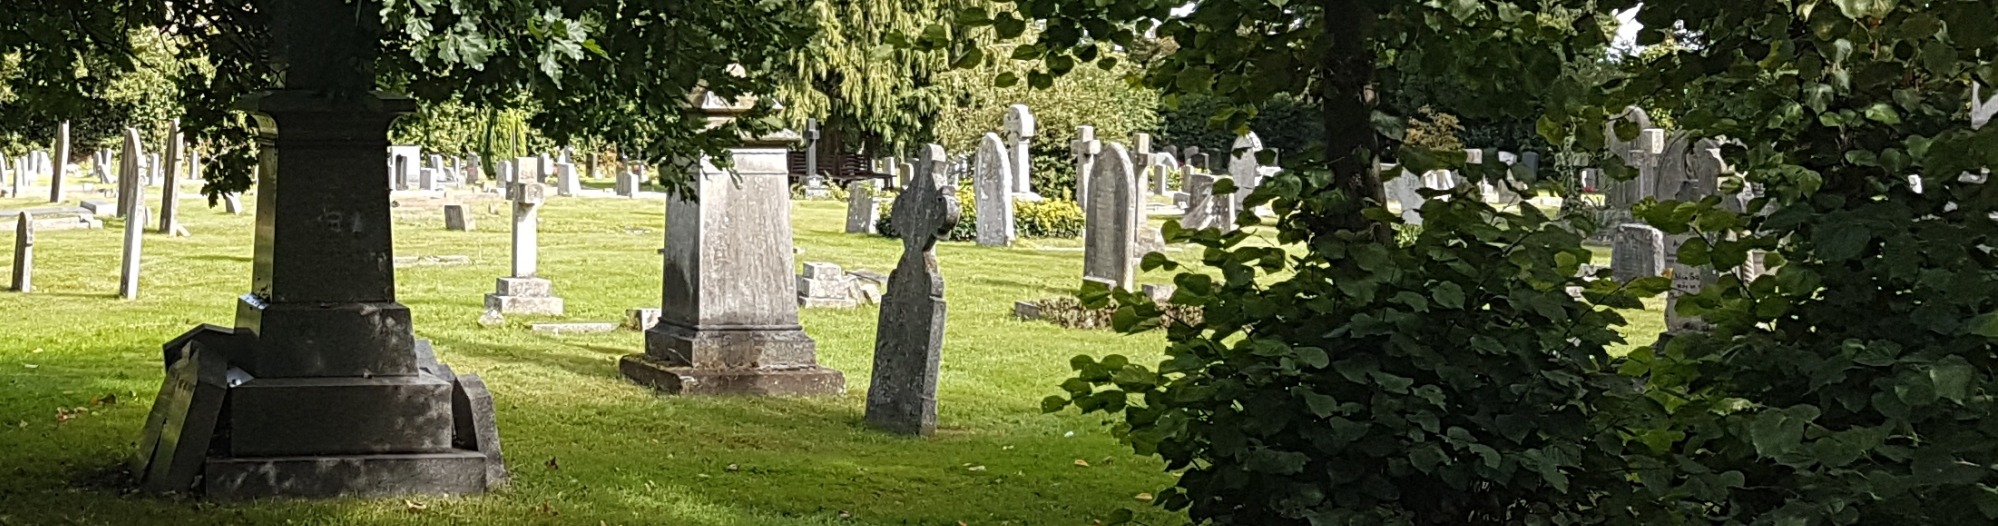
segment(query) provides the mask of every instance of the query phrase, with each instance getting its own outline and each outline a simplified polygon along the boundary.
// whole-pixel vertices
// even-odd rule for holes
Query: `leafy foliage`
[[[1128,63],[1108,69],[1090,68],[1076,69],[1068,75],[1049,79],[1047,85],[1037,88],[1017,79],[1026,76],[1032,62],[1009,58],[1010,45],[986,45],[982,65],[945,74],[940,81],[957,95],[957,99],[941,110],[936,119],[938,141],[950,151],[974,152],[984,132],[1001,132],[1005,112],[1011,104],[1027,104],[1038,122],[1032,150],[1035,165],[1030,172],[1036,192],[1048,197],[1074,196],[1076,169],[1071,145],[1078,125],[1095,126],[1097,140],[1129,142],[1131,134],[1155,130],[1157,123],[1158,96],[1156,90],[1132,85],[1126,77],[1136,72]],[[1014,78],[1012,85],[999,86],[994,84],[1004,78]]]
[[[1041,201],[1014,201],[1014,217],[1016,235],[1025,238],[1073,238],[1081,236],[1084,220],[1081,208],[1073,201],[1057,199],[1045,199]],[[940,238],[947,241],[971,241],[977,238],[977,211],[974,191],[969,187],[961,187],[957,190],[962,216],[956,227]],[[877,230],[883,236],[893,238],[898,236],[892,226],[892,192],[877,198],[878,215]]]
[[[806,44],[785,52],[786,66],[778,95],[785,104],[784,115],[793,127],[803,130],[806,118],[821,118],[822,148],[845,152],[864,152],[881,155],[908,150],[934,140],[938,111],[956,101],[958,92],[939,84],[940,76],[948,74],[962,37],[956,24],[947,24],[971,0],[812,0],[804,9],[818,27]],[[913,39],[929,41],[927,46],[895,45]]]
[[[1695,1],[1645,6],[1639,20],[1653,28],[1684,22],[1699,44],[1659,58],[1643,74],[1624,80],[1615,103],[1646,99],[1669,102],[1682,129],[1703,136],[1725,136],[1741,141],[1724,152],[1745,181],[1764,193],[1738,213],[1718,198],[1641,206],[1638,215],[1667,232],[1694,236],[1680,256],[1686,263],[1729,272],[1761,252],[1774,273],[1746,277],[1730,272],[1681,304],[1683,313],[1703,316],[1713,331],[1676,336],[1659,351],[1636,353],[1626,371],[1648,384],[1627,415],[1632,443],[1645,445],[1633,468],[1662,510],[1640,510],[1655,521],[1740,524],[1990,524],[1998,515],[1998,435],[1993,412],[1998,281],[1989,241],[1997,234],[1998,189],[1981,174],[1998,162],[1998,127],[1974,129],[1966,116],[1973,84],[1998,84],[1998,5],[1969,1],[1756,3]]]

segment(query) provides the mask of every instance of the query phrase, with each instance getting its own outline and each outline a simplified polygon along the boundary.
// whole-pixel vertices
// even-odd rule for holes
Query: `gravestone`
[[[579,195],[581,191],[580,183],[575,164],[567,162],[561,162],[554,165],[555,176],[558,195],[571,197]]]
[[[560,315],[564,312],[564,299],[551,295],[552,285],[549,280],[538,277],[538,214],[540,206],[545,202],[545,186],[538,183],[525,182],[512,185],[509,194],[513,212],[511,275],[496,280],[496,292],[485,296],[486,312],[499,314]]]
[[[804,272],[797,277],[798,287],[798,305],[802,308],[854,308],[860,304],[860,299],[855,291],[858,280],[842,271],[838,265],[830,263],[808,262],[804,265]]]
[[[1636,279],[1662,275],[1666,265],[1665,235],[1657,229],[1644,224],[1627,223],[1617,226],[1612,245],[1612,271],[1614,279],[1626,283]]]
[[[799,324],[789,197],[788,147],[800,139],[794,132],[785,131],[748,139],[730,150],[734,171],[722,170],[707,158],[691,164],[693,195],[667,198],[661,319],[646,335],[646,353],[626,356],[620,362],[620,370],[630,380],[673,394],[824,395],[843,393],[845,384],[842,373],[817,364],[815,343]],[[733,120],[753,106],[751,96],[729,101],[711,93],[700,93],[698,101],[712,123]]]
[[[1681,297],[1696,294],[1704,288],[1718,281],[1718,275],[1714,270],[1705,266],[1682,263],[1678,254],[1685,244],[1694,238],[1693,234],[1665,235],[1665,243],[1668,250],[1666,257],[1669,267],[1672,284],[1666,295],[1665,316],[1665,335],[1661,340],[1677,334],[1709,330],[1709,326],[1701,317],[1678,313],[1678,303]],[[1699,189],[1703,186],[1702,182],[1688,179],[1681,182],[1681,189],[1674,199],[1689,202],[1699,200],[1710,194],[1701,194]]]
[[[184,134],[179,125],[179,121],[175,118],[170,125],[171,134],[165,152],[165,159],[162,164],[163,174],[163,190],[162,207],[159,214],[158,233],[184,237],[188,232],[178,223],[178,189],[180,182],[176,176],[175,169],[184,150]]]
[[[544,184],[550,184],[550,179],[553,179],[555,174],[554,163],[548,154],[544,153],[533,156],[537,178],[537,182]]]
[[[7,195],[14,198],[20,198],[28,196],[28,188],[33,175],[31,156],[24,156],[15,160],[13,164],[10,188]]]
[[[139,291],[139,275],[141,268],[141,262],[144,224],[150,214],[147,208],[141,206],[133,209],[126,219],[123,241],[122,260],[120,278],[119,296],[124,299],[136,299]]]
[[[980,143],[980,147],[976,157],[973,180],[977,214],[977,245],[982,246],[1004,247],[1011,244],[1015,237],[1015,227],[1013,213],[1013,183],[1017,180],[1009,166],[1011,159],[1005,145],[996,134],[986,133]]]
[[[641,175],[634,171],[620,171],[617,176],[616,187],[616,194],[623,197],[637,197],[640,190]]]
[[[1087,209],[1088,185],[1089,174],[1093,173],[1093,167],[1102,150],[1102,143],[1096,139],[1094,126],[1078,126],[1075,140],[1071,144],[1071,152],[1077,165],[1076,178],[1077,189],[1074,197],[1081,208]]]
[[[874,186],[866,181],[857,180],[849,183],[847,188],[848,208],[844,233],[853,234],[876,234],[879,215],[878,207],[875,203]]]
[[[490,452],[457,448],[456,420],[491,416],[457,414],[452,398],[463,387],[429,357],[428,344],[413,337],[409,309],[396,301],[389,180],[375,171],[388,164],[388,127],[398,116],[416,111],[413,99],[368,92],[376,85],[359,46],[311,41],[332,36],[372,43],[380,38],[365,26],[327,25],[324,21],[353,14],[351,4],[329,0],[274,2],[268,14],[274,51],[309,49],[311,53],[291,56],[283,87],[249,96],[239,105],[252,110],[260,133],[257,231],[250,291],[238,297],[236,329],[196,329],[189,338],[213,333],[231,371],[217,433],[226,432],[227,441],[208,450],[198,469],[202,489],[209,498],[228,499],[478,493],[496,482]]]
[[[944,169],[944,148],[934,144],[924,147],[913,185],[898,196],[894,205],[895,230],[901,233],[905,251],[891,274],[878,319],[874,359],[865,415],[866,422],[893,433],[926,436],[933,434],[937,424],[937,402],[941,354],[947,321],[944,282],[933,251],[938,238],[954,228],[961,214],[954,187],[938,187],[934,176]]]
[[[34,219],[31,213],[24,211],[17,216],[17,220],[10,290],[23,293],[32,292],[33,250],[35,240]]]
[[[808,118],[804,138],[806,145],[805,155],[807,176],[820,176],[818,153],[818,143],[821,137],[818,121],[814,118]]]
[[[424,191],[435,191],[441,188],[439,180],[439,169],[430,167],[425,167],[418,170],[417,183],[417,189]]]
[[[1380,170],[1382,174],[1392,176],[1385,186],[1389,198],[1397,203],[1401,209],[1400,216],[1409,225],[1422,225],[1420,209],[1427,200],[1416,191],[1423,187],[1423,178],[1396,165],[1386,165]]]
[[[1243,202],[1247,195],[1260,185],[1261,177],[1261,167],[1256,154],[1263,149],[1262,141],[1254,132],[1235,138],[1229,164],[1229,173],[1238,189],[1230,198],[1237,209],[1243,209]]]
[[[1217,177],[1212,174],[1199,172],[1190,165],[1181,171],[1186,198],[1186,210],[1180,221],[1183,228],[1192,229],[1201,229],[1224,226],[1229,216],[1222,214],[1217,204],[1228,199],[1217,199],[1213,192],[1213,187]]]
[[[144,176],[142,168],[144,153],[141,149],[139,131],[135,128],[126,128],[123,150],[120,154],[120,163],[118,176],[117,216],[128,217],[136,206],[143,201],[141,180]]]
[[[177,346],[169,344],[166,377],[146,421],[138,453],[133,459],[133,473],[143,491],[156,494],[188,492],[195,489],[221,416],[231,374],[228,357],[221,348],[210,348],[200,341],[188,341]]]
[[[222,195],[222,200],[225,212],[232,215],[238,215],[242,212],[241,197],[239,193],[231,192]]]
[[[1029,107],[1023,104],[1014,104],[1009,106],[1003,122],[1006,135],[1001,152],[1009,153],[1010,157],[1005,165],[1010,169],[1012,179],[1008,185],[1012,193],[1022,194],[1030,201],[1039,201],[1039,195],[1033,191],[1031,176],[1031,144],[1037,128],[1036,120]]]
[[[1112,143],[1106,147],[1089,176],[1089,205],[1085,208],[1084,259],[1084,278],[1105,280],[1124,290],[1132,290],[1134,285],[1139,194],[1138,185],[1129,155],[1122,144]]]
[[[1174,153],[1164,152],[1152,154],[1152,165],[1147,171],[1153,177],[1148,181],[1152,190],[1152,195],[1166,196],[1172,193],[1169,187],[1170,174],[1180,165]],[[1182,188],[1185,183],[1182,179]]]
[[[447,231],[471,231],[474,227],[474,219],[467,214],[465,204],[445,204],[443,209]]]
[[[70,121],[64,121],[58,125],[57,135],[55,139],[55,156],[51,182],[50,197],[50,203],[62,202],[65,198],[65,180],[71,152],[70,131]]]

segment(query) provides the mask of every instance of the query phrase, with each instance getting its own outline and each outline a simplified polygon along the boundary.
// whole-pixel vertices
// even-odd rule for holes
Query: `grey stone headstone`
[[[1386,185],[1389,198],[1397,203],[1401,210],[1400,217],[1407,223],[1413,225],[1422,225],[1420,210],[1427,200],[1417,192],[1422,186],[1423,182],[1421,177],[1397,166],[1382,169],[1383,176],[1393,176]]]
[[[913,184],[896,199],[893,221],[903,240],[904,253],[890,276],[878,319],[872,380],[867,397],[866,421],[892,433],[927,436],[935,433],[940,364],[947,317],[943,276],[939,270],[933,249],[939,237],[953,228],[961,214],[954,187],[937,188],[934,178],[943,165],[944,153],[941,145],[926,146]]]
[[[65,179],[71,153],[70,130],[70,121],[63,121],[58,128],[55,144],[55,156],[50,189],[50,202],[55,203],[63,201],[65,197]]]
[[[1102,279],[1116,284],[1116,288],[1131,290],[1134,285],[1139,193],[1130,157],[1122,144],[1112,143],[1106,147],[1089,176],[1089,203],[1085,209],[1084,260],[1084,279]]]
[[[1661,275],[1665,267],[1665,236],[1661,231],[1647,225],[1630,223],[1617,226],[1612,247],[1612,271],[1614,279],[1624,283],[1641,278]]]
[[[123,149],[120,155],[120,164],[118,174],[118,183],[117,216],[128,217],[134,208],[143,201],[141,180],[144,176],[142,164],[144,155],[138,129],[127,127],[125,136]]]
[[[184,137],[176,119],[172,127],[173,132],[168,143],[162,168],[165,172],[163,177],[162,206],[159,215],[158,232],[170,235],[177,235],[183,231],[178,222],[178,197],[180,182],[173,170],[179,162],[179,158],[184,150]]]
[[[242,210],[241,198],[240,194],[233,192],[222,194],[222,199],[224,207],[226,213],[233,215],[241,214]]]
[[[878,209],[875,203],[873,186],[865,181],[854,181],[848,184],[847,192],[848,198],[848,208],[844,232],[850,234],[876,234],[879,214]]]
[[[473,218],[468,216],[465,205],[460,204],[445,204],[443,209],[447,231],[471,231],[474,227]]]
[[[497,487],[506,483],[510,477],[505,465],[496,419],[493,398],[480,376],[476,374],[467,374],[456,377],[453,393],[453,408],[454,428],[452,441],[455,449],[479,452],[486,457],[485,481],[488,488]]]
[[[126,220],[123,242],[123,260],[121,265],[119,295],[123,299],[135,299],[139,292],[139,279],[141,263],[144,225],[151,214],[147,208],[141,206],[133,209]]]
[[[564,312],[563,299],[552,295],[552,282],[538,276],[538,211],[545,198],[546,187],[536,182],[523,182],[510,185],[510,198],[513,204],[511,275],[496,280],[496,292],[485,296],[485,307],[488,312],[502,314],[560,315]]]
[[[561,196],[575,196],[581,194],[581,188],[576,166],[572,163],[563,162],[554,164],[557,194]]]
[[[30,212],[21,212],[17,218],[13,263],[11,278],[11,290],[24,293],[32,292],[33,250],[35,241],[34,218]]]
[[[226,354],[191,341],[180,349],[181,355],[168,366],[166,378],[148,416],[138,452],[134,459],[134,473],[144,491],[151,493],[186,492],[192,490],[203,469],[210,443],[219,420],[230,376]]]
[[[1004,144],[996,134],[988,133],[982,138],[977,156],[973,179],[977,216],[977,244],[983,246],[1008,247],[1015,238],[1015,225],[1013,215],[1013,185],[1015,176],[1009,167],[1010,157]]]
[[[1256,154],[1263,149],[1262,141],[1254,132],[1235,138],[1229,165],[1229,173],[1239,190],[1230,197],[1238,209],[1242,207],[1243,199],[1251,192],[1260,185],[1261,178],[1260,165]]]

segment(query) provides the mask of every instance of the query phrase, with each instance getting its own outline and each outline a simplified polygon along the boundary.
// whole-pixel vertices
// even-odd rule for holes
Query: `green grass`
[[[561,336],[531,333],[524,318],[494,329],[478,326],[482,296],[507,269],[507,219],[483,203],[472,206],[478,232],[445,232],[440,211],[413,201],[396,210],[397,256],[467,255],[473,264],[399,270],[399,299],[413,310],[417,336],[433,340],[441,358],[460,372],[479,372],[493,390],[514,484],[493,494],[452,499],[413,498],[428,509],[414,513],[403,499],[206,503],[133,496],[97,481],[129,455],[161,377],[159,344],[199,323],[230,323],[236,295],[248,288],[253,215],[229,216],[189,198],[180,213],[193,238],[146,235],[141,298],[116,299],[121,221],[111,218],[104,230],[39,232],[35,294],[0,294],[0,398],[0,524],[957,524],[1083,524],[1123,507],[1149,508],[1133,497],[1171,483],[1158,461],[1134,456],[1109,436],[1100,416],[1039,413],[1038,400],[1056,392],[1072,355],[1122,353],[1146,363],[1158,359],[1162,336],[1067,330],[1011,318],[1012,302],[1067,294],[1079,280],[1082,256],[1071,241],[1034,241],[1003,250],[947,242],[938,249],[951,307],[942,368],[939,433],[932,439],[901,438],[870,430],[861,421],[878,309],[805,311],[802,322],[818,343],[820,361],[847,374],[848,394],[826,399],[665,397],[621,380],[614,366],[618,356],[642,351],[640,332]],[[657,199],[553,199],[543,211],[541,269],[568,303],[567,321],[615,321],[629,308],[659,304],[663,208]],[[900,241],[843,234],[844,204],[815,200],[794,206],[798,259],[887,272],[901,252]],[[11,268],[12,225],[0,229],[0,269]],[[36,199],[0,199],[0,209],[42,205]],[[1154,524],[1176,522],[1170,515],[1143,511],[1141,519]],[[81,407],[88,412],[58,423],[57,411]],[[1168,283],[1170,275],[1153,272],[1141,282]],[[113,394],[116,404],[90,404]]]

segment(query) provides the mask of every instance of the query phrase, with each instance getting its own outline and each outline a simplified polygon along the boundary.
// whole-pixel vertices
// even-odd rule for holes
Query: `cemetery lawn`
[[[231,324],[235,297],[249,287],[253,215],[229,216],[192,196],[182,203],[181,216],[193,238],[146,234],[140,299],[116,299],[122,221],[108,218],[105,230],[42,231],[36,236],[35,293],[0,295],[0,525],[275,524],[605,524],[1086,524],[1129,506],[1149,525],[1179,522],[1143,500],[1173,480],[1156,459],[1137,457],[1110,436],[1102,416],[1040,413],[1039,400],[1057,392],[1075,354],[1124,354],[1143,364],[1158,361],[1163,336],[1070,330],[1011,318],[1013,301],[1066,295],[1080,279],[1081,255],[1072,243],[1044,243],[1042,249],[994,249],[947,242],[938,248],[951,314],[943,357],[940,428],[934,438],[903,438],[871,430],[861,423],[878,309],[805,310],[802,324],[818,342],[820,362],[847,374],[847,394],[827,399],[663,397],[621,379],[614,360],[643,350],[639,332],[555,336],[528,331],[532,321],[621,321],[627,308],[658,306],[663,207],[658,199],[552,199],[543,210],[541,270],[567,302],[567,317],[508,320],[501,328],[478,326],[482,297],[507,270],[509,222],[495,200],[472,204],[475,232],[445,232],[438,203],[406,199],[396,211],[396,256],[470,256],[470,265],[409,267],[398,271],[399,301],[412,308],[417,336],[433,341],[440,357],[461,373],[480,373],[493,391],[513,484],[499,492],[475,497],[216,503],[127,495],[117,481],[162,378],[160,344],[199,323]],[[886,273],[902,251],[899,240],[843,234],[844,203],[800,202],[793,208],[799,259]],[[12,266],[12,221],[0,227],[0,274]],[[1636,333],[1657,331],[1656,310],[1632,314]],[[0,199],[0,208],[43,206],[32,199]],[[1148,273],[1140,282],[1169,283],[1167,273]]]

